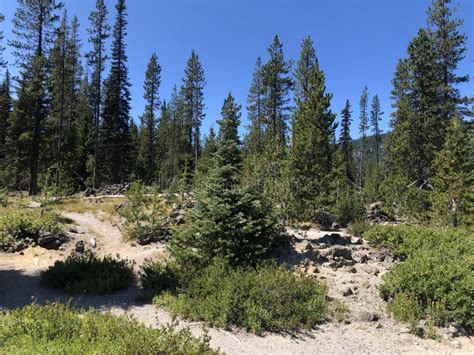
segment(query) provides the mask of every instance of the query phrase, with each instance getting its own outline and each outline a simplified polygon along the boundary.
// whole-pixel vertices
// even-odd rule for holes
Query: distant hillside
[[[367,149],[368,156],[367,159],[368,162],[375,162],[376,158],[375,153],[375,137],[373,136],[368,136],[367,139],[368,148]],[[353,140],[353,144],[354,154],[357,160],[360,156],[361,152],[361,141],[362,143],[361,137],[357,139]],[[380,152],[382,160],[385,156],[386,156],[387,152],[384,145],[386,138],[387,137],[389,133],[385,133],[381,134],[381,143]]]

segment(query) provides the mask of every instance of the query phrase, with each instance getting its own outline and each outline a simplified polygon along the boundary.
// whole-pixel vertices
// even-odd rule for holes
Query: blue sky
[[[391,81],[397,60],[405,55],[408,43],[420,27],[425,25],[425,13],[431,0],[128,0],[128,34],[127,38],[130,75],[132,86],[132,115],[136,120],[142,112],[144,104],[142,87],[146,65],[152,52],[156,52],[162,69],[161,99],[169,99],[173,85],[180,84],[188,56],[193,48],[199,54],[204,68],[207,84],[205,90],[206,118],[203,124],[203,133],[219,118],[222,102],[229,91],[243,107],[242,123],[246,124],[245,103],[253,69],[257,55],[266,60],[266,49],[277,33],[284,45],[285,57],[297,60],[302,38],[312,35],[321,68],[325,71],[328,91],[333,93],[332,110],[339,114],[347,98],[351,101],[354,121],[352,129],[353,138],[357,136],[358,100],[364,85],[368,85],[370,95],[379,94],[384,112],[382,128],[387,131],[391,104],[390,97]],[[459,70],[474,77],[474,0],[454,0],[454,4],[459,4],[458,16],[465,19],[463,30],[468,36],[468,53]],[[83,40],[83,52],[88,50],[86,29],[89,25],[88,16],[96,0],[64,0],[70,15],[77,15],[81,24],[81,36]],[[16,6],[16,0],[0,0],[0,11],[7,19],[1,26],[6,37],[11,38],[11,22]],[[111,25],[115,16],[114,0],[106,0]],[[460,87],[463,93],[472,95],[474,91],[474,82]],[[7,49],[6,57],[10,64],[14,62]]]

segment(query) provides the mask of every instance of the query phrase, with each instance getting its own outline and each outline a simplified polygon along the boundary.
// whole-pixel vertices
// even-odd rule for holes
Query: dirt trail
[[[212,346],[230,354],[313,354],[382,353],[387,354],[410,353],[474,354],[474,341],[466,337],[444,339],[440,342],[420,339],[408,333],[407,327],[394,321],[386,312],[384,303],[378,295],[376,287],[381,281],[381,277],[394,263],[388,258],[384,258],[365,243],[327,247],[322,241],[326,233],[315,229],[305,232],[297,232],[295,246],[283,256],[289,263],[298,266],[327,284],[330,297],[342,300],[349,309],[349,318],[343,323],[327,323],[310,332],[293,335],[273,334],[258,336],[239,330],[230,332],[219,329],[208,329]],[[63,251],[50,251],[39,248],[29,248],[22,253],[6,254],[0,253],[0,308],[12,309],[32,302],[61,301],[71,300],[72,304],[83,307],[90,306],[118,314],[129,312],[149,326],[169,323],[171,319],[167,312],[152,305],[136,302],[135,297],[141,291],[136,284],[123,291],[107,296],[76,296],[72,299],[67,295],[42,287],[39,281],[39,273],[57,260],[66,258],[73,249],[76,240],[84,240],[87,246],[90,239],[95,237],[97,244],[95,250],[99,255],[111,254],[134,260],[139,265],[147,257],[165,257],[165,246],[159,245],[133,247],[122,240],[120,231],[113,221],[102,221],[90,213],[65,213],[64,217],[73,221],[77,233],[70,233],[71,240]],[[332,259],[333,249],[349,251],[354,265],[333,265],[345,261],[338,257]],[[203,324],[196,322],[192,323],[181,321],[179,325],[189,327],[195,335],[203,335]]]

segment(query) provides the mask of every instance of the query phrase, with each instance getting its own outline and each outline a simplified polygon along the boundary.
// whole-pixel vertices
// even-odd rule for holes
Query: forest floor
[[[336,354],[359,353],[444,353],[474,353],[474,339],[464,336],[453,338],[444,334],[439,341],[423,339],[410,334],[407,326],[396,321],[387,313],[384,301],[378,296],[377,285],[382,281],[381,277],[394,265],[394,261],[381,251],[373,249],[363,241],[354,239],[346,245],[326,244],[326,233],[314,227],[306,231],[291,231],[295,242],[291,248],[280,252],[279,258],[299,267],[302,271],[312,275],[328,285],[329,297],[341,300],[348,307],[348,314],[342,322],[335,321],[322,324],[312,331],[293,334],[279,334],[271,333],[260,336],[237,329],[230,331],[214,328],[207,329],[203,323],[180,321],[180,326],[189,327],[195,335],[203,335],[206,329],[211,339],[211,345],[228,354],[310,354],[325,353]],[[118,221],[115,217],[89,212],[62,212],[63,216],[71,222],[69,235],[72,239],[60,250],[48,250],[38,247],[31,247],[19,253],[0,253],[0,309],[13,309],[33,302],[40,303],[59,300],[81,307],[92,307],[117,314],[128,312],[149,326],[156,326],[173,321],[168,313],[150,303],[137,302],[136,298],[141,292],[137,283],[120,292],[103,296],[86,295],[74,297],[40,286],[40,272],[59,260],[65,259],[74,248],[76,241],[83,240],[90,249],[90,239],[94,237],[97,245],[93,250],[99,255],[111,254],[136,261],[135,270],[147,258],[167,258],[166,245],[156,244],[145,246],[133,245],[123,240]],[[343,230],[340,236],[350,238]],[[345,255],[331,259],[335,255]]]

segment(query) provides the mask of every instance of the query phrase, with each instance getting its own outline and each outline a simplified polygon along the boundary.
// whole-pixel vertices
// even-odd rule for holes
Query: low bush
[[[380,287],[381,296],[390,302],[389,307],[397,318],[403,321],[408,319],[429,318],[436,324],[443,325],[449,322],[455,322],[473,331],[474,327],[474,239],[470,233],[459,230],[445,230],[419,227],[397,226],[375,226],[363,236],[373,244],[389,248],[394,254],[407,260],[391,270],[384,278],[384,282]]]
[[[301,328],[310,329],[325,319],[328,311],[326,296],[327,292],[326,287],[314,279],[296,275],[287,271],[284,267],[269,263],[262,264],[253,269],[249,267],[232,269],[223,261],[216,261],[192,278],[186,286],[180,288],[178,294],[171,292],[165,292],[154,298],[155,303],[167,307],[172,314],[179,315],[192,320],[203,320],[215,326],[226,327],[233,325],[240,326],[258,334],[264,331],[291,331]]]
[[[128,201],[128,205],[121,211],[121,215],[126,219],[124,226],[126,239],[134,241],[140,244],[146,244],[166,239],[170,234],[170,220],[171,204],[164,196],[160,196],[155,188],[150,190],[141,182],[137,181],[132,184],[126,194]]]
[[[139,273],[142,287],[147,291],[151,291],[155,293],[160,293],[164,290],[168,290],[173,289],[178,285],[178,277],[175,269],[172,264],[165,264],[161,262],[148,259],[141,265]]]
[[[43,283],[50,287],[61,289],[67,292],[76,293],[92,293],[103,294],[108,293],[122,289],[128,286],[133,279],[133,265],[130,261],[116,259],[110,256],[106,256],[99,258],[90,252],[83,254],[72,254],[64,261],[56,261],[54,265],[42,272],[41,277]]]
[[[348,226],[348,230],[351,235],[358,237],[362,237],[365,232],[370,229],[370,225],[369,223],[365,221],[360,220],[349,224]]]
[[[123,316],[119,317],[108,314],[103,314],[91,309],[86,311],[82,310],[73,310],[69,306],[58,303],[54,303],[43,306],[31,305],[16,309],[6,314],[0,314],[0,353],[13,354],[158,354],[218,354],[209,347],[209,337],[194,338],[188,330],[178,330],[175,325],[171,325],[157,329],[149,328],[130,317]]]
[[[31,211],[16,210],[14,211],[10,211],[6,214],[0,217],[0,248],[4,250],[9,250],[16,251],[21,249],[32,243],[36,243],[41,235],[46,232],[56,235],[64,235],[63,228],[58,215],[52,212],[42,212],[37,210]]]

